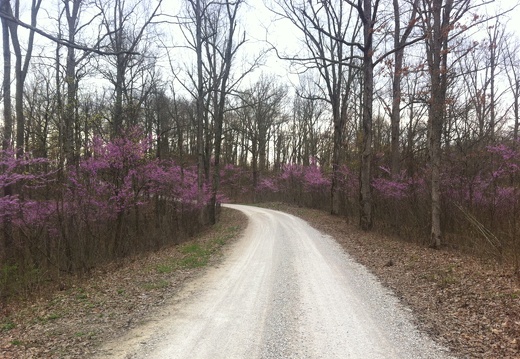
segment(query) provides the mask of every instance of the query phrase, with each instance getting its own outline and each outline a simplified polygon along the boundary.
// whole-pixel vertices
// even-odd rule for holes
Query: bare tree
[[[426,57],[430,81],[428,124],[429,135],[428,139],[431,173],[431,246],[437,248],[441,246],[442,242],[441,211],[441,187],[440,180],[442,157],[442,137],[446,113],[448,85],[451,74],[449,69],[450,63],[448,59],[451,51],[450,47],[455,39],[466,32],[468,28],[480,22],[474,22],[469,26],[463,26],[455,32],[455,24],[462,20],[468,12],[483,4],[473,5],[470,0],[422,0],[421,23],[425,35]],[[463,56],[459,55],[455,60],[460,60]]]
[[[355,74],[359,68],[360,57],[354,54],[355,42],[359,35],[360,29],[359,19],[353,16],[353,8],[345,6],[344,1],[323,1],[313,2],[303,1],[297,2],[284,0],[277,2],[279,9],[274,11],[277,15],[290,20],[295,27],[303,34],[306,53],[293,56],[279,55],[279,57],[290,61],[303,67],[302,71],[316,68],[322,81],[321,94],[315,99],[322,99],[330,104],[334,129],[331,188],[331,214],[339,214],[340,191],[338,187],[339,173],[339,168],[342,162],[342,151],[346,118],[346,110],[352,94],[351,87]]]
[[[2,39],[3,49],[4,70],[3,77],[2,93],[3,103],[3,120],[4,124],[2,136],[2,150],[6,151],[12,144],[13,125],[12,114],[11,87],[11,54],[10,43],[9,26],[7,20],[2,17],[1,21],[2,25],[2,29],[3,41]],[[0,244],[0,260],[5,263],[9,259],[13,241],[11,224],[9,218],[5,218],[3,228],[3,238]],[[10,6],[9,0],[2,0],[0,6],[1,12],[7,12]],[[8,196],[12,195],[12,186],[5,186],[2,190],[4,196]]]
[[[28,133],[26,146],[31,149],[32,155],[38,158],[49,158],[49,135],[52,130],[52,121],[59,110],[57,108],[57,95],[52,74],[53,69],[45,65],[34,64],[31,74],[32,75],[25,88],[24,101]]]
[[[92,55],[92,51],[84,51],[79,55],[76,46],[66,46],[66,54],[65,73],[61,72],[62,43],[59,40],[56,44],[55,60],[56,58],[56,85],[57,95],[60,123],[60,149],[62,153],[60,160],[61,165],[75,163],[78,159],[80,143],[74,139],[79,135],[74,130],[77,126],[78,93],[80,76],[79,72],[80,64]],[[63,8],[58,19],[58,40],[63,39],[62,30],[62,19],[65,15],[65,38],[67,44],[76,44],[80,33],[86,28],[96,19],[97,15],[82,22],[82,14],[85,7],[93,4],[88,0],[61,0]],[[65,102],[61,97],[61,86],[63,82],[66,88]]]
[[[252,68],[239,75],[236,80],[231,77],[232,65],[240,48],[246,43],[245,31],[239,39],[237,32],[237,18],[239,9],[244,1],[239,0],[234,2],[228,1],[214,9],[205,19],[207,37],[206,46],[206,69],[211,80],[211,90],[214,136],[214,165],[209,217],[212,223],[216,223],[216,213],[217,197],[220,185],[220,167],[224,117],[226,109],[226,99],[237,86],[242,78],[248,74]]]
[[[188,71],[188,75],[195,90],[192,90],[189,86],[184,85],[185,89],[191,93],[196,102],[196,109],[195,118],[197,131],[196,139],[197,147],[198,187],[198,201],[201,205],[203,201],[203,189],[205,180],[204,171],[205,166],[204,137],[204,123],[208,113],[205,109],[205,98],[207,97],[208,91],[205,86],[203,67],[203,47],[204,43],[203,32],[203,21],[207,8],[205,0],[186,0],[186,11],[187,13],[185,17],[179,17],[179,21],[184,37],[188,44],[187,47],[195,51],[195,72]],[[184,84],[184,80],[179,83]]]
[[[495,25],[488,26],[486,30],[487,38],[477,44],[475,41],[470,39],[465,42],[468,49],[459,66],[461,70],[457,77],[461,77],[466,85],[468,93],[468,97],[467,101],[472,105],[474,114],[478,128],[478,140],[484,145],[488,142],[494,139],[499,120],[497,116],[496,110],[500,96],[496,83],[496,79],[499,75],[499,67],[504,47],[503,43],[504,29],[497,18]]]
[[[435,0],[431,1],[423,1],[423,26],[426,33],[427,61],[431,79],[431,86],[429,116],[429,137],[430,159],[432,167],[431,172],[431,198],[432,202],[431,245],[438,248],[441,244],[442,233],[441,228],[441,203],[440,180],[441,154],[441,139],[446,103],[446,95],[448,83],[448,44],[454,0]],[[463,8],[468,8],[469,0],[464,0],[461,4]]]
[[[74,145],[74,127],[76,123],[77,96],[78,86],[77,67],[80,62],[88,56],[88,52],[78,57],[75,47],[67,47],[66,67],[65,76],[65,81],[67,89],[65,110],[63,115],[64,123],[62,137],[64,156],[69,164],[74,163],[77,159],[76,157],[78,150]],[[83,7],[86,2],[85,0],[62,0],[63,2],[67,28],[66,27],[67,41],[75,44],[78,33],[83,26],[80,25],[80,18]],[[59,53],[58,51],[57,62],[59,62]]]
[[[217,195],[220,187],[220,171],[223,131],[226,114],[230,111],[229,100],[243,79],[261,63],[262,53],[252,56],[252,60],[241,67],[237,66],[236,59],[241,50],[247,42],[246,32],[239,33],[239,13],[244,4],[244,0],[218,2],[202,0],[187,0],[186,15],[177,17],[187,45],[182,46],[194,51],[196,66],[187,65],[186,72],[190,82],[180,81],[184,88],[191,93],[197,104],[197,120],[199,148],[199,188],[201,192],[204,180],[211,185],[211,196],[209,206],[209,219],[212,224],[216,222]],[[214,161],[209,161],[213,157]]]
[[[361,50],[362,54],[363,88],[362,93],[362,132],[360,183],[360,227],[365,230],[371,229],[373,225],[373,209],[371,185],[371,165],[373,152],[372,145],[372,139],[374,87],[374,67],[380,63],[392,53],[396,53],[396,63],[398,67],[393,74],[400,73],[393,80],[393,104],[392,113],[398,113],[400,109],[396,106],[396,98],[399,97],[400,77],[402,63],[401,52],[404,48],[420,41],[423,37],[418,37],[408,41],[409,35],[415,24],[415,15],[418,11],[413,11],[410,20],[402,37],[399,33],[399,13],[395,23],[394,46],[388,51],[374,56],[374,42],[379,12],[380,1],[365,0],[356,2],[345,0],[350,6],[356,10],[363,26],[363,42],[350,44]],[[394,17],[396,10],[396,4],[394,4]],[[394,119],[393,128],[398,120]]]
[[[509,87],[513,97],[512,97],[513,125],[513,138],[516,144],[518,143],[519,137],[520,113],[520,42],[518,42],[518,38],[514,38],[511,36],[507,36],[510,40],[504,50],[504,64],[506,68],[506,71]]]
[[[296,91],[297,95],[293,103],[293,114],[294,128],[292,132],[293,140],[291,162],[294,162],[305,165],[309,165],[311,156],[315,158],[318,156],[318,145],[320,125],[325,113],[325,102],[315,99],[320,96],[315,94],[320,91],[310,78],[301,77],[300,81],[300,85]]]
[[[5,17],[1,17],[3,41],[2,39],[3,49],[3,83],[2,88],[3,110],[3,121],[4,123],[2,143],[2,149],[5,150],[12,145],[12,135],[13,131],[12,112],[11,89],[11,55],[10,38],[8,21]],[[9,12],[10,4],[9,0],[2,0],[0,6],[1,12]]]
[[[502,56],[503,44],[505,29],[500,23],[498,19],[497,19],[494,26],[489,26],[487,30],[489,49],[489,65],[490,87],[490,116],[489,120],[490,124],[490,136],[492,141],[494,141],[497,122],[496,113],[497,98],[496,79],[498,72],[498,67],[500,59]]]
[[[419,0],[414,0],[414,4],[412,5],[411,12],[404,23],[407,24],[402,32],[401,20],[402,3],[397,0],[393,0],[394,19],[393,46],[395,50],[394,55],[394,62],[392,78],[392,97],[391,120],[391,171],[394,176],[400,171],[400,151],[399,147],[400,135],[401,99],[401,80],[404,73],[403,65],[405,45],[406,45],[414,27],[416,27],[418,6]]]
[[[399,16],[396,21],[397,34],[394,47],[389,51],[374,57],[374,37],[380,1],[365,0],[356,2],[345,0],[333,5],[332,1],[320,1],[315,5],[306,2],[296,5],[292,1],[279,4],[282,11],[280,15],[290,19],[304,34],[311,56],[307,58],[293,57],[292,60],[315,65],[320,71],[328,87],[337,87],[337,91],[327,91],[333,107],[334,131],[335,135],[334,146],[341,143],[335,134],[341,135],[346,114],[348,94],[354,78],[352,69],[362,69],[362,102],[360,188],[360,227],[368,231],[373,226],[371,185],[372,139],[372,112],[374,93],[374,67],[392,53],[396,53],[398,70],[399,75],[394,79],[395,99],[399,94],[399,87],[402,62],[402,50],[407,46],[419,41],[421,37],[410,40],[408,38],[415,24],[415,16],[418,11],[412,9],[412,16],[401,38]],[[338,158],[335,146],[333,161],[332,196],[332,213],[336,212],[337,205],[334,199],[335,176]],[[348,4],[349,14],[347,18],[342,17],[344,3]],[[330,69],[340,70],[330,76]],[[359,29],[363,30],[362,39],[358,34]],[[348,74],[342,70],[341,66],[348,68]],[[400,109],[395,106],[393,112],[398,113]],[[347,83],[343,82],[343,78],[347,78]],[[338,106],[342,99],[342,104]]]
[[[373,41],[374,27],[376,19],[379,2],[380,1],[376,0],[372,8],[371,0],[364,0],[362,6],[360,1],[358,4],[351,3],[357,10],[363,24],[363,45],[361,46],[363,54],[363,94],[362,133],[361,163],[360,176],[360,226],[363,230],[367,230],[371,229],[373,225],[372,210],[371,172],[372,150],[372,126],[373,120],[372,116],[374,76]]]
[[[2,143],[2,149],[5,150],[12,146],[13,121],[12,120],[11,83],[11,48],[9,42],[11,40],[13,50],[15,54],[15,102],[16,124],[16,143],[15,145],[17,156],[21,157],[24,151],[25,129],[25,118],[23,106],[23,93],[25,80],[27,76],[32,54],[34,39],[34,31],[30,31],[27,42],[25,56],[25,58],[22,53],[22,49],[18,35],[18,26],[16,22],[8,18],[8,17],[17,19],[20,17],[20,1],[16,0],[14,6],[14,12],[10,0],[2,0],[0,7],[0,12],[9,15],[2,18],[4,69],[3,87],[2,85],[4,105],[4,127]],[[4,224],[3,239],[0,245],[0,259],[4,259],[9,260],[12,254],[13,246],[12,228],[9,218],[6,218]],[[31,4],[31,24],[35,26],[39,9],[41,4],[41,0],[33,0]],[[13,190],[12,186],[7,186],[3,188],[3,195],[8,196],[13,195]]]
[[[107,34],[106,41],[101,42],[106,49],[114,54],[112,61],[115,73],[106,71],[102,71],[110,82],[114,85],[115,98],[112,123],[112,136],[116,136],[120,134],[124,124],[123,111],[123,103],[125,87],[125,77],[130,68],[143,60],[143,55],[136,53],[143,45],[147,33],[146,32],[158,15],[162,0],[158,0],[156,4],[142,20],[140,15],[145,0],[130,2],[123,0],[114,0],[108,1],[100,0],[96,0],[96,5],[100,12],[102,18],[101,25],[104,29],[100,34]]]
[[[245,146],[251,154],[251,162],[253,177],[253,187],[257,188],[261,174],[267,169],[267,146],[270,139],[273,126],[276,125],[277,120],[281,119],[282,107],[287,91],[285,87],[277,83],[272,77],[262,76],[253,87],[245,91],[241,95],[241,105],[239,110],[241,121],[245,125],[246,141]]]
[[[2,8],[2,12],[8,16],[4,18],[9,31],[16,60],[15,63],[15,102],[16,124],[16,147],[18,156],[22,155],[24,151],[25,129],[25,118],[23,108],[23,97],[24,85],[28,72],[29,67],[31,60],[34,42],[35,30],[29,30],[25,54],[22,53],[22,46],[18,34],[18,24],[15,20],[20,18],[20,1],[16,0],[14,4],[14,11],[9,0],[4,0]],[[42,0],[32,0],[31,5],[31,26],[36,27],[37,21],[37,17],[41,4]]]

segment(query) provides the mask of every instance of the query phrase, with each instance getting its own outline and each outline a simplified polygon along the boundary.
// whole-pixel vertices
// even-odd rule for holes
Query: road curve
[[[132,333],[130,337],[105,350],[103,357],[172,359],[291,358],[358,358],[362,359],[395,358],[449,358],[448,354],[412,325],[410,312],[362,266],[349,257],[333,239],[322,234],[300,219],[282,212],[240,205],[225,205],[248,215],[249,224],[242,238],[235,244],[226,260],[222,264],[188,286],[177,301],[158,318]]]

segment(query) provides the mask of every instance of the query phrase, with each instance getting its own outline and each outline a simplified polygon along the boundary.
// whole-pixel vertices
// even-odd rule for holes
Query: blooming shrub
[[[52,211],[52,206],[45,202],[38,202],[34,199],[39,196],[42,188],[55,182],[55,172],[50,172],[45,169],[49,162],[48,160],[39,158],[32,158],[29,152],[21,158],[17,158],[13,149],[4,151],[0,151],[0,188],[4,189],[9,188],[13,194],[6,194],[0,197],[0,225],[7,220],[16,225],[29,225],[45,223],[46,219]]]
[[[93,155],[62,171],[46,160],[33,158],[29,155],[17,159],[13,151],[0,152],[0,187],[7,190],[5,195],[0,197],[0,223],[4,228],[0,235],[3,244],[13,243],[5,256],[21,274],[29,264],[32,268],[73,272],[85,270],[100,262],[140,250],[152,249],[172,241],[177,242],[201,228],[200,213],[208,202],[210,193],[205,186],[199,194],[196,167],[183,168],[172,161],[160,161],[151,155],[152,140],[137,129],[132,129],[125,135],[107,142],[95,136],[87,152]]]

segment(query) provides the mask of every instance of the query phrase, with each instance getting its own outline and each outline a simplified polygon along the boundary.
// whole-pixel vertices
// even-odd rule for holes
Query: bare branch
[[[116,52],[104,51],[97,48],[81,45],[76,43],[72,43],[64,39],[61,39],[46,32],[36,27],[26,23],[0,10],[0,17],[6,19],[7,21],[23,27],[36,33],[54,42],[64,46],[69,47],[91,53],[94,53],[105,56],[118,55],[124,54],[135,55],[140,54],[132,51],[124,51]],[[108,34],[105,35],[108,36]]]

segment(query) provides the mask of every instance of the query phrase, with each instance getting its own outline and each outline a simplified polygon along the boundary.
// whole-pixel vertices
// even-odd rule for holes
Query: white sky
[[[298,39],[299,34],[292,24],[287,21],[282,21],[272,22],[273,15],[266,7],[265,3],[272,3],[274,0],[247,0],[247,8],[242,10],[246,13],[248,27],[247,28],[248,35],[259,40],[265,39],[266,33],[265,27],[268,26],[268,38],[275,43],[279,44],[282,49],[285,47],[292,50],[293,52],[298,51]],[[479,13],[491,15],[513,8],[517,5],[515,9],[507,14],[502,21],[506,23],[506,28],[510,31],[515,32],[520,42],[520,0],[496,0],[482,8],[478,8]],[[274,71],[279,75],[294,83],[298,81],[297,76],[286,73],[288,66],[286,62],[277,59],[274,53],[272,57],[269,61],[270,69]],[[482,2],[487,2],[490,0],[472,0],[473,3]],[[487,35],[482,34],[482,39]]]
[[[514,10],[507,14],[507,17],[511,19],[508,21],[507,26],[511,31],[515,31],[520,38],[520,2],[517,0],[499,0],[498,6],[495,7],[498,9],[510,9],[516,7]]]
[[[262,41],[267,37],[282,48],[286,47],[290,49],[289,52],[298,50],[298,39],[299,33],[293,26],[286,21],[282,21],[272,22],[273,16],[266,7],[265,2],[270,3],[274,0],[246,0],[246,4],[242,10],[242,15],[245,16],[244,25],[244,29],[251,38],[248,51],[252,51],[267,47]],[[262,70],[267,73],[273,73],[278,76],[284,81],[295,83],[298,81],[297,76],[293,75],[287,73],[288,64],[282,60],[278,60],[273,52],[268,61],[268,66]],[[41,19],[38,25],[44,28],[46,23],[50,24],[48,31],[54,32],[56,25],[48,20],[43,19],[48,16],[55,17],[57,7],[54,4],[61,0],[45,0],[43,6],[50,6],[48,13],[41,10],[39,16]],[[494,3],[486,6],[488,16],[502,9],[511,8],[518,4],[518,0],[496,0]],[[515,31],[520,41],[520,5],[516,9],[507,15],[510,19],[506,25],[509,30]],[[185,0],[163,0],[163,10],[175,15],[181,7]],[[26,11],[22,11],[22,13],[28,14],[28,2],[22,1],[22,8],[27,7]],[[36,44],[48,42],[37,35]],[[487,1],[488,0],[471,0],[475,3]],[[168,29],[167,34],[174,34],[173,30]],[[170,69],[165,65],[165,73]],[[487,12],[482,8],[478,8],[484,13]],[[156,0],[149,0],[153,3]],[[23,19],[28,22],[30,19]],[[25,39],[26,35],[20,38]],[[179,35],[173,36],[179,38]],[[178,59],[180,55],[176,55]]]

